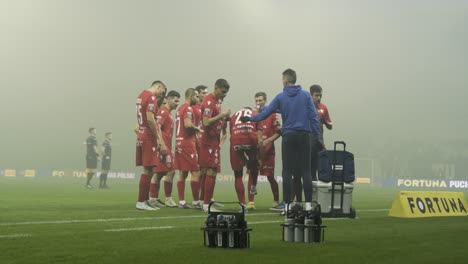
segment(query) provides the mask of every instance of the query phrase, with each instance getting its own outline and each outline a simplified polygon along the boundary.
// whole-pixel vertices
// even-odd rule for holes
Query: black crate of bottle
[[[245,219],[245,214],[244,209],[241,204],[241,210],[238,212],[212,212],[210,204],[207,218],[204,227],[201,228],[204,234],[204,246],[212,248],[250,248],[250,232],[252,229],[247,227],[247,222]]]

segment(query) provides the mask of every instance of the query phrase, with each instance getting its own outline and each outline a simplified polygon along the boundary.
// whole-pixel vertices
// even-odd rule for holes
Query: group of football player
[[[143,172],[140,177],[137,208],[143,210],[157,210],[162,207],[177,207],[183,209],[193,208],[208,211],[208,206],[213,200],[213,194],[221,162],[220,149],[227,137],[227,128],[229,122],[230,136],[230,159],[235,178],[235,187],[239,202],[248,209],[255,209],[254,197],[257,193],[256,189],[257,177],[259,173],[266,176],[271,185],[274,203],[272,209],[280,209],[278,185],[274,177],[274,165],[275,161],[274,142],[280,135],[280,126],[275,113],[267,119],[258,123],[240,121],[241,116],[253,116],[256,110],[247,107],[240,110],[231,117],[231,110],[221,111],[221,105],[231,86],[225,79],[216,80],[213,93],[208,93],[208,88],[202,85],[186,89],[184,102],[179,106],[181,95],[175,91],[167,91],[165,84],[160,81],[153,82],[150,88],[143,91],[138,97],[136,105],[138,124],[134,131],[137,133],[136,166],[143,166]],[[243,171],[244,166],[248,168],[249,176],[248,187],[249,191],[248,202],[246,205]],[[185,185],[189,172],[192,195],[192,204],[188,203],[185,198]],[[178,204],[172,199],[172,185],[175,171],[179,171],[177,180]],[[260,92],[255,95],[255,102],[258,108],[264,106],[267,98],[265,93]],[[165,200],[159,198],[160,181],[164,178]],[[172,148],[174,124],[176,146]],[[171,112],[176,109],[176,119],[172,117]]]
[[[218,79],[215,83],[213,92],[209,93],[207,87],[203,85],[186,89],[183,103],[179,106],[182,94],[172,90],[168,92],[165,84],[161,81],[154,81],[150,87],[139,94],[136,104],[138,126],[134,129],[137,135],[136,156],[136,166],[143,166],[143,172],[140,176],[138,198],[136,208],[142,210],[157,210],[163,207],[177,207],[183,209],[200,209],[207,212],[210,203],[216,205],[209,210],[217,210],[221,204],[214,202],[213,197],[217,175],[220,171],[221,158],[220,149],[227,137],[228,126],[230,133],[230,161],[234,176],[235,188],[238,200],[246,211],[255,209],[254,197],[257,193],[257,179],[259,174],[266,176],[270,184],[273,196],[273,206],[269,209],[280,211],[284,210],[284,202],[280,202],[278,184],[274,176],[275,160],[275,152],[274,141],[280,137],[281,127],[278,116],[275,112],[260,122],[243,122],[244,118],[255,116],[267,103],[267,93],[257,92],[254,96],[255,108],[244,107],[231,116],[231,110],[221,110],[221,106],[230,88],[229,83],[224,79]],[[192,203],[187,203],[185,196],[185,185],[189,172],[192,195]],[[172,187],[175,171],[179,171],[177,179],[178,203],[172,199]],[[248,202],[247,204],[243,179],[244,166],[248,170]],[[159,198],[160,181],[164,178],[165,200]],[[175,123],[175,147],[171,146]],[[170,113],[176,109],[175,121]]]

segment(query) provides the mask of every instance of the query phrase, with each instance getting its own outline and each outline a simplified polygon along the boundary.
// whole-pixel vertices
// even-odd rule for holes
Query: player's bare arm
[[[138,134],[139,132],[139,125],[137,124],[133,130],[135,134]]]
[[[216,116],[211,118],[205,117],[203,117],[203,125],[206,126],[210,126],[215,123],[219,120],[223,118],[229,117],[231,113],[231,111],[229,110],[225,110]]]
[[[162,155],[166,155],[167,153],[167,148],[163,139],[161,128],[160,124],[159,123],[155,123],[156,127],[158,142],[158,146],[159,150]]]
[[[163,141],[162,136],[159,125],[157,124],[155,120],[154,113],[149,111],[147,111],[147,122],[150,128],[154,135],[156,135],[155,137],[160,147],[161,154],[165,155],[167,151],[167,149]]]
[[[222,146],[227,138],[227,127],[225,126],[223,126],[222,131],[222,135],[220,141],[220,147]]]
[[[275,134],[268,138],[263,141],[265,142],[263,142],[265,146],[273,142],[280,137],[280,134],[279,133],[275,133]]]
[[[200,127],[198,127],[194,125],[193,124],[190,118],[185,118],[184,121],[184,127],[187,129],[191,129],[196,131],[197,132],[201,132],[201,131]]]

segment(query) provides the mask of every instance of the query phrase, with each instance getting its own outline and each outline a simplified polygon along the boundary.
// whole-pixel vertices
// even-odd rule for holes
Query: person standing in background
[[[112,143],[111,145],[112,137],[112,133],[110,132],[106,132],[105,135],[105,139],[102,145],[102,159],[101,168],[100,181],[99,188],[103,189],[107,189],[109,188],[107,184],[107,179],[111,164],[112,150]]]
[[[86,141],[87,148],[86,159],[86,167],[87,179],[85,187],[89,189],[93,188],[91,184],[91,181],[97,170],[97,164],[99,157],[98,146],[97,148],[98,143],[96,137],[96,128],[92,127],[88,129],[89,135]]]
[[[317,144],[317,148],[310,150],[312,151],[311,156],[312,154],[311,161],[311,166],[312,177],[314,181],[317,180],[318,160],[318,153],[323,150],[325,150],[324,136],[324,131],[323,126],[325,126],[328,130],[332,130],[333,126],[329,113],[327,106],[321,102],[322,96],[322,87],[319,85],[312,85],[310,88],[310,93],[317,111],[320,125],[320,134],[318,140],[321,144]]]

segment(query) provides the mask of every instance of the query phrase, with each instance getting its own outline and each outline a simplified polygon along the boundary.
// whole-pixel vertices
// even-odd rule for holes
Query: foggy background
[[[374,165],[372,173],[380,177],[401,176],[420,178],[434,177],[435,168],[449,168],[438,176],[465,179],[468,168],[468,111],[466,105],[468,76],[468,1],[246,1],[132,1],[0,0],[0,125],[0,168],[42,168],[85,169],[85,142],[89,127],[96,127],[100,146],[107,131],[113,132],[114,141],[112,169],[119,170],[135,169],[135,135],[132,130],[136,123],[135,102],[139,93],[157,79],[165,81],[169,90],[174,89],[183,94],[186,88],[205,83],[212,92],[215,79],[226,78],[232,86],[222,108],[234,111],[246,105],[253,105],[255,91],[266,91],[269,101],[282,90],[281,72],[288,67],[297,71],[299,84],[306,90],[313,84],[320,84],[324,90],[323,102],[328,106],[334,125],[333,131],[325,131],[325,141],[329,148],[334,140],[345,140],[358,161],[357,175],[369,176],[370,160]],[[231,174],[226,143],[222,151],[223,173]],[[280,176],[281,164],[278,159],[276,174]]]

